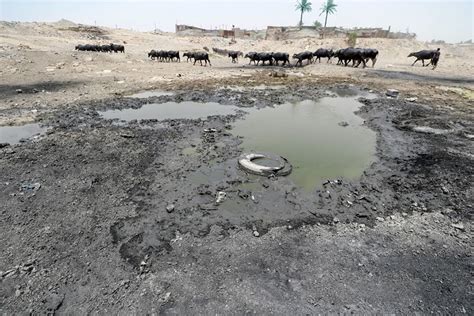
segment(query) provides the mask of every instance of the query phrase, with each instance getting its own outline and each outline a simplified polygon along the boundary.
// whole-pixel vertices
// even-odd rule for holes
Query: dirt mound
[[[61,28],[66,28],[77,27],[78,24],[75,23],[71,21],[64,19],[62,19],[58,21],[54,23],[53,23],[56,27]]]

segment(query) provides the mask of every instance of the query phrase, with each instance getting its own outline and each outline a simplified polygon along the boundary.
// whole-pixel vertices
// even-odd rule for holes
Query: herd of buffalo
[[[379,53],[377,49],[369,48],[357,48],[349,47],[342,49],[336,50],[321,48],[313,52],[309,51],[301,52],[293,55],[291,58],[297,62],[293,66],[303,66],[304,63],[309,64],[317,61],[321,62],[321,58],[327,58],[328,64],[332,58],[337,59],[337,64],[347,66],[352,62],[350,66],[358,68],[362,63],[362,68],[366,67],[369,60],[372,62],[372,67],[374,67]],[[290,57],[289,53],[279,52],[249,52],[244,56],[243,52],[239,51],[231,51],[223,49],[213,48],[214,53],[226,56],[232,58],[232,63],[237,63],[239,57],[249,58],[249,64],[260,65],[274,65],[279,66],[281,61],[282,66],[286,65],[291,66]],[[432,65],[434,70],[436,67],[440,57],[440,48],[436,50],[424,50],[411,53],[407,56],[416,58],[412,66],[421,59],[423,66],[427,66]],[[162,62],[181,62],[180,51],[152,50],[148,53],[148,57],[154,60]],[[114,52],[125,52],[124,45],[112,44],[105,45],[92,45],[88,44],[82,45],[78,45],[74,48],[79,51]],[[205,51],[201,52],[186,52],[182,54],[182,58],[187,58],[187,62],[192,61],[194,65],[199,61],[202,67],[204,60],[204,66],[211,65],[208,52]],[[429,60],[429,63],[425,65],[425,60]]]
[[[112,44],[99,45],[91,44],[77,45],[74,50],[83,51],[87,51],[104,52],[108,52],[113,53],[111,52],[119,53],[117,52],[125,53],[125,49],[124,45],[116,44],[110,43]]]

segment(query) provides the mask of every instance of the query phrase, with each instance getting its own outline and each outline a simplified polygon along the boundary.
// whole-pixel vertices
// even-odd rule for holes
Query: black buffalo
[[[273,63],[273,58],[272,53],[268,53],[262,52],[264,53],[257,53],[255,57],[255,59],[257,62],[257,67],[259,64],[261,60],[263,66],[264,65],[267,60],[271,66]]]
[[[183,54],[183,58],[186,57],[187,57],[187,61],[188,63],[191,58],[191,61],[194,57],[194,53],[192,52],[187,52]]]
[[[377,60],[377,57],[379,53],[377,49],[368,48],[364,48],[362,49],[363,59],[364,57],[366,64],[370,58],[371,62],[372,60],[372,68],[374,67]]]
[[[307,64],[310,64],[313,58],[313,53],[309,51],[304,51],[306,52],[303,52],[296,54],[293,55],[293,59],[297,59],[295,66],[298,66],[299,63],[302,66],[303,61],[306,60],[308,61]]]
[[[177,62],[180,62],[180,56],[179,51],[169,51],[168,50],[167,55],[168,60],[173,62],[176,59]]]
[[[115,44],[111,43],[110,46],[112,51],[114,51],[116,53],[120,52],[121,53],[125,53],[125,49],[124,45]]]
[[[256,52],[250,52],[246,54],[244,58],[249,58],[249,64],[250,66],[251,62],[255,62],[253,63],[256,64],[256,57],[258,53]]]
[[[208,62],[210,67],[211,66],[212,66],[209,58],[209,54],[206,52],[195,52],[197,53],[193,53],[193,57],[194,61],[193,65],[195,65],[197,61],[200,61],[201,67],[202,65],[202,61],[205,61],[205,65],[206,67]]]
[[[239,51],[229,51],[227,56],[232,58],[232,63],[236,63],[238,62],[238,58],[239,56],[243,56],[243,53]]]
[[[417,61],[420,60],[422,61],[422,65],[425,66],[424,60],[430,60],[430,62],[427,66],[430,64],[433,64],[433,59],[435,59],[435,62],[434,67],[436,67],[438,61],[440,56],[440,48],[436,49],[438,50],[422,50],[417,52],[413,52],[408,55],[408,57],[416,57],[416,59],[413,63],[412,66],[414,66]]]
[[[328,63],[334,55],[334,53],[332,49],[328,50],[329,49],[320,48],[313,53],[313,57],[315,57],[315,61],[319,60],[319,62],[321,62],[321,58],[328,58]]]
[[[272,53],[272,56],[276,65],[278,66],[280,61],[284,63],[281,65],[285,66],[286,64],[290,65],[289,55],[288,53],[276,52],[277,53]]]
[[[350,47],[350,48],[341,49],[337,51],[336,51],[335,55],[339,60],[338,59],[338,64],[344,64],[344,66],[348,66],[349,62],[353,61],[352,62],[352,66],[354,67],[358,67],[362,62],[364,69],[366,66],[366,59],[364,56],[364,50],[360,48],[354,48]]]

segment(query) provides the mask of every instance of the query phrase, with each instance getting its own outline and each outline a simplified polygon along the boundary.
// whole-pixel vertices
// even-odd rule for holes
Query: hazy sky
[[[268,25],[296,25],[299,19],[299,13],[295,11],[296,0],[90,0],[86,1],[70,0],[0,0],[0,20],[15,21],[56,21],[62,18],[81,23],[123,27],[146,31],[153,30],[154,26],[165,31],[174,31],[174,23],[200,26],[206,28],[227,26],[229,29],[233,23],[237,27],[253,29],[264,28]],[[451,42],[458,42],[473,38],[474,0],[334,0],[338,5],[336,14],[328,18],[328,26],[361,27],[390,27],[395,31],[406,31],[415,32],[421,40],[441,39]],[[310,25],[315,19],[324,22],[324,17],[319,15],[319,10],[324,0],[310,0],[313,5],[313,12],[304,14],[304,25]]]

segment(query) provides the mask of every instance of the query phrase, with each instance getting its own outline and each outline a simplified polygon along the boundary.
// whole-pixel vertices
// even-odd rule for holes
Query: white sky
[[[130,0],[0,0],[0,20],[15,21],[56,21],[62,18],[81,23],[120,27],[146,31],[153,30],[156,23],[157,28],[166,31],[174,31],[174,23],[200,26],[205,28],[226,27],[230,28],[233,23],[237,27],[253,29],[261,29],[269,25],[296,25],[299,20],[299,13],[295,11],[295,0]],[[334,0],[338,5],[336,14],[328,17],[328,26],[361,27],[390,27],[394,31],[408,31],[417,33],[419,39],[426,40],[436,39],[451,42],[458,42],[473,38],[473,27],[474,11],[473,0]],[[310,25],[316,19],[323,23],[324,16],[319,17],[319,10],[324,0],[310,0],[313,5],[313,11],[304,15],[304,25]]]

